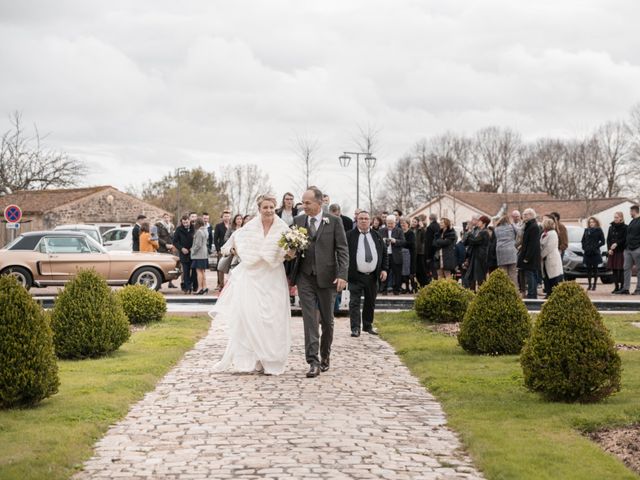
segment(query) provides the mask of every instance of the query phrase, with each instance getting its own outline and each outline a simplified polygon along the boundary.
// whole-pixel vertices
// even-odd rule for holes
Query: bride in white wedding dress
[[[210,315],[215,320],[224,319],[227,325],[228,343],[222,359],[213,367],[215,372],[228,371],[245,372],[262,371],[266,374],[278,375],[284,372],[291,344],[290,325],[291,316],[288,284],[283,264],[286,252],[277,244],[282,234],[290,227],[275,214],[276,198],[265,194],[258,199],[259,214],[231,236],[221,250],[224,255],[233,254],[238,255],[240,261],[221,293]]]

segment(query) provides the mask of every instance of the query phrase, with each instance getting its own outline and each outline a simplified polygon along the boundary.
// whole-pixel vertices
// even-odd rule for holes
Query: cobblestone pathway
[[[75,479],[200,479],[251,478],[330,479],[340,478],[431,479],[482,478],[459,447],[458,439],[445,425],[446,420],[440,406],[401,363],[388,343],[365,333],[359,338],[351,338],[347,319],[337,319],[331,370],[314,379],[305,379],[301,318],[293,318],[292,323],[294,346],[286,373],[278,377],[248,374],[211,374],[211,366],[221,355],[226,341],[221,324],[216,322],[206,337],[140,402],[133,407],[125,419],[111,428],[103,439],[97,443],[95,455]]]

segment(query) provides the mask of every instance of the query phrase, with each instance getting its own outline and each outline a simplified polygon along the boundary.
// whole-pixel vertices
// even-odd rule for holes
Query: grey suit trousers
[[[334,286],[327,288],[320,288],[317,283],[317,276],[300,272],[297,281],[298,292],[303,318],[305,342],[305,352],[306,360],[309,365],[320,365],[320,357],[327,360],[330,356],[334,325],[333,308],[337,292]],[[322,328],[322,335],[320,338],[320,324]]]

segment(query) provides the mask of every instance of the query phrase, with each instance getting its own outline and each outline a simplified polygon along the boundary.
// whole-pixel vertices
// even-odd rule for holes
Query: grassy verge
[[[65,479],[70,477],[92,453],[92,446],[105,432],[109,426],[126,415],[131,404],[142,398],[144,393],[153,389],[158,380],[205,334],[209,326],[209,320],[204,318],[169,317],[164,321],[133,334],[130,340],[112,355],[102,359],[59,362],[61,384],[59,393],[32,409],[0,411],[0,479]]]
[[[547,403],[525,389],[518,356],[489,357],[468,355],[458,346],[456,339],[431,332],[411,313],[378,314],[375,319],[383,338],[392,344],[405,363],[442,404],[451,425],[461,436],[476,464],[489,479],[617,479],[639,479],[618,460],[581,435],[581,431],[590,431],[603,426],[622,425],[640,421],[640,351],[620,351],[623,364],[622,391],[599,404],[591,405]],[[640,321],[639,315],[604,317],[617,343],[640,344],[640,329],[632,326],[631,321]]]

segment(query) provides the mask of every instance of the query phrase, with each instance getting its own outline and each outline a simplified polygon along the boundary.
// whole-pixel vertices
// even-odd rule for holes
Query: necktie
[[[316,233],[316,228],[315,224],[316,222],[316,218],[314,217],[313,216],[310,220],[310,235],[311,237],[315,237]]]
[[[365,262],[368,263],[372,262],[373,258],[371,248],[367,238],[367,234],[363,232],[364,237],[363,242],[364,240],[365,258]]]

